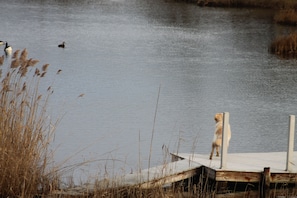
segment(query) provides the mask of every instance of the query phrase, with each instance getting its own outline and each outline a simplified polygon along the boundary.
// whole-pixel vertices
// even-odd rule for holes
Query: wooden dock
[[[225,168],[221,169],[221,157],[214,157],[213,160],[209,160],[209,155],[196,154],[182,153],[177,154],[172,152],[173,160],[182,160],[186,159],[195,162],[199,163],[204,169],[204,174],[210,179],[215,181],[232,182],[243,182],[258,183],[262,182],[264,171],[270,171],[266,173],[270,183],[297,183],[297,152],[293,152],[293,160],[291,161],[292,167],[290,171],[286,171],[286,162],[287,152],[271,152],[267,153],[229,153],[227,157],[227,163]]]
[[[226,166],[223,170],[221,167],[221,157],[215,157],[209,161],[209,155],[185,153],[171,153],[172,157],[172,162],[142,170],[137,173],[128,174],[100,181],[95,185],[99,184],[102,189],[126,187],[147,188],[170,186],[175,188],[181,186],[192,186],[200,182],[213,189],[208,189],[217,194],[216,197],[231,197],[238,196],[241,191],[244,193],[248,189],[250,195],[254,194],[257,198],[260,192],[263,194],[259,197],[270,197],[265,195],[269,195],[269,189],[277,189],[276,185],[281,184],[293,184],[297,184],[297,152],[293,152],[291,163],[292,167],[290,171],[286,170],[286,163],[287,152],[271,152],[267,153],[228,153]],[[85,185],[65,190],[66,195],[79,195],[88,192],[92,192],[97,187],[93,184],[87,184]],[[238,186],[242,186],[242,190],[238,191]],[[196,181],[192,178],[199,178]],[[228,196],[224,193],[231,193]],[[62,194],[60,190],[57,194]],[[188,184],[189,181],[194,183]],[[247,187],[254,186],[250,189]]]
[[[222,169],[221,166],[221,157],[215,157],[211,160],[209,160],[209,155],[184,153],[171,153],[172,157],[172,162],[162,165],[139,171],[141,172],[119,176],[111,180],[106,180],[105,187],[111,187],[136,186],[142,188],[150,188],[172,184],[194,177],[202,177],[214,183],[224,183],[229,182],[238,183],[253,184],[257,183],[266,186],[268,188],[274,184],[281,184],[286,183],[297,184],[297,152],[293,152],[293,161],[291,161],[292,167],[290,171],[286,170],[286,163],[287,152],[271,152],[267,153],[228,153],[226,167]]]

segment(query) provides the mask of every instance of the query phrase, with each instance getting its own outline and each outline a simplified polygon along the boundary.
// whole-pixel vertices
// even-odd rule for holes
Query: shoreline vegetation
[[[293,8],[293,9],[297,8],[297,2],[292,0],[244,0],[195,0],[191,0],[191,2],[197,3],[198,6],[220,7],[229,7],[244,8],[242,7],[249,8],[261,8],[280,9],[286,9]]]
[[[28,58],[28,51],[25,49],[21,51],[17,50],[11,55],[0,57],[1,74],[0,79],[1,88],[0,89],[0,112],[1,110],[0,122],[0,197],[27,197],[37,195],[41,192],[49,192],[51,188],[58,185],[59,178],[55,169],[50,167],[53,153],[50,151],[49,146],[53,140],[54,127],[58,122],[52,122],[46,114],[47,104],[49,98],[53,92],[52,88],[48,86],[47,90],[40,91],[40,84],[46,75],[49,64],[45,64],[40,67],[36,66],[39,61],[36,59]]]

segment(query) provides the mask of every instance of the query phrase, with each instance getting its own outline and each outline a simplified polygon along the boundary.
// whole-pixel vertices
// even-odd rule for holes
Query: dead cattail
[[[15,104],[15,102],[16,101],[12,100],[10,102],[11,105]]]
[[[0,82],[3,84],[8,84],[9,78],[9,76],[7,76]]]
[[[30,58],[27,62],[27,66],[35,66],[39,61],[40,60]]]
[[[49,65],[50,64],[44,64],[42,67],[42,71],[46,71]]]
[[[3,86],[2,84],[2,88],[1,92],[6,92],[10,91],[9,86],[10,85],[5,84]]]
[[[35,72],[34,77],[35,75],[39,76],[40,75],[40,71],[37,67],[35,70]]]
[[[26,89],[26,83],[23,83],[22,91],[25,91]]]
[[[15,59],[17,58],[20,50],[16,50],[13,55],[12,58]]]
[[[26,47],[22,52],[20,58],[20,60],[22,63],[26,61],[28,53],[26,49]]]
[[[57,74],[61,74],[59,73],[63,70],[59,69],[57,72]]]
[[[1,58],[0,56],[0,66],[3,65],[4,60],[4,56],[3,54]]]
[[[16,59],[11,62],[11,66],[9,67],[13,68],[17,68],[20,64],[19,59]]]
[[[24,77],[28,71],[28,68],[26,67],[20,67],[18,73],[22,74],[21,75],[21,77]]]
[[[27,67],[27,60],[24,60],[23,62],[22,60],[21,67],[25,68],[23,67]]]
[[[29,102],[25,100],[22,100],[21,104],[29,107]]]

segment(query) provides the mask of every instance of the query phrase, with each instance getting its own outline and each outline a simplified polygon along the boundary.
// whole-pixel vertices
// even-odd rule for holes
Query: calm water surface
[[[290,114],[297,115],[297,60],[282,60],[268,53],[268,46],[275,36],[290,31],[273,23],[273,13],[268,10],[203,8],[194,5],[169,1],[123,0],[74,0],[53,1],[17,0],[1,2],[0,40],[8,41],[15,49],[27,48],[31,57],[39,59],[43,63],[49,63],[53,74],[60,68],[63,72],[58,76],[48,74],[47,81],[53,85],[55,91],[49,104],[49,112],[53,119],[63,118],[57,127],[54,144],[56,164],[67,160],[66,164],[73,164],[84,161],[99,160],[94,163],[83,166],[71,173],[80,177],[105,174],[105,167],[111,174],[135,171],[139,167],[147,168],[152,136],[151,166],[162,163],[167,149],[171,152],[186,152],[209,153],[214,129],[213,115],[217,112],[230,112],[232,135],[229,152],[256,152],[285,151],[287,144],[288,118]],[[66,40],[66,49],[61,49],[56,46]],[[154,117],[157,103],[157,112],[155,122]],[[157,102],[159,87],[160,94]]]

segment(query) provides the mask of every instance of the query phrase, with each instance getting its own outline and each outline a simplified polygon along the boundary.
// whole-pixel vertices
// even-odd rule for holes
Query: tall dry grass
[[[201,6],[205,6],[224,7],[248,7],[267,8],[274,8],[278,9],[291,8],[297,8],[297,2],[293,0],[197,0],[197,5]]]
[[[296,13],[295,9],[283,9],[285,10],[280,10],[274,17],[275,22],[280,24],[289,25],[297,25],[297,11]]]
[[[286,36],[282,36],[278,37],[271,43],[270,47],[270,51],[271,53],[285,57],[296,57],[297,55],[297,33],[292,33]]]
[[[2,66],[3,60],[1,62],[1,74],[0,78],[1,82],[0,91],[0,181],[0,197],[30,197],[41,193],[44,194],[48,192],[54,187],[57,180],[57,176],[53,170],[49,166],[52,161],[51,153],[49,146],[52,140],[54,131],[51,122],[48,118],[46,109],[49,98],[53,90],[49,87],[45,94],[41,94],[39,86],[47,71],[48,63],[39,68],[35,66],[39,61],[28,57],[28,53],[25,48],[22,52],[18,50],[13,54],[11,62],[8,57]]]

